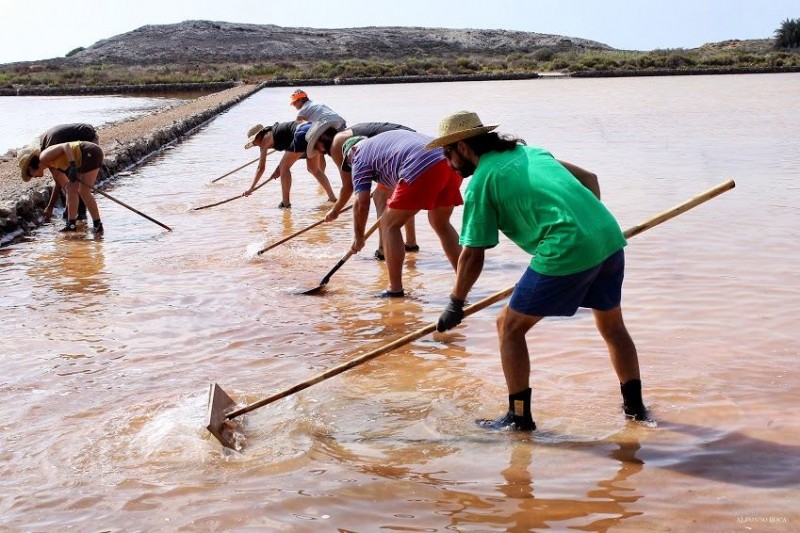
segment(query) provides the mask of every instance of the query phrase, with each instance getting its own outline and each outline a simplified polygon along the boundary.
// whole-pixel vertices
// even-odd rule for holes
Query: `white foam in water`
[[[184,459],[188,455],[197,455],[206,453],[210,443],[216,446],[217,442],[205,428],[208,396],[204,394],[181,399],[173,407],[158,408],[149,413],[149,418],[140,427],[138,433],[132,438],[132,446],[140,451],[144,456],[155,457],[161,455],[176,455]]]
[[[261,250],[265,243],[252,243],[247,246],[244,256],[246,260],[251,260],[258,256],[258,252]]]

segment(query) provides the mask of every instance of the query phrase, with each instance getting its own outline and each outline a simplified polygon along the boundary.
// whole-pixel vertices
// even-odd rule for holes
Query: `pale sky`
[[[37,60],[63,56],[77,47],[88,47],[98,41],[131,31],[147,24],[167,24],[190,20],[205,20],[260,24],[273,24],[286,27],[347,28],[370,26],[408,26],[518,30],[591,39],[619,49],[650,50],[661,48],[694,48],[705,43],[733,39],[770,38],[783,20],[800,18],[800,2],[796,0],[465,0],[403,0],[355,2],[336,0],[124,0],[0,0],[0,63]]]

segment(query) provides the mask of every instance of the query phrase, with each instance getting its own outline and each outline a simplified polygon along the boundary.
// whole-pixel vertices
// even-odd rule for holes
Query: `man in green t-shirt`
[[[579,307],[592,308],[598,330],[607,344],[612,364],[620,382],[625,416],[637,420],[646,420],[648,416],[642,399],[639,367],[636,347],[625,326],[620,306],[626,241],[615,219],[601,202],[597,176],[577,166],[557,160],[545,150],[526,146],[522,140],[499,135],[493,131],[497,126],[484,126],[475,112],[462,111],[444,118],[440,123],[439,137],[428,144],[428,148],[442,147],[449,164],[465,178],[472,176],[464,194],[464,205],[460,243],[463,248],[458,261],[456,281],[447,306],[439,318],[437,331],[447,331],[462,321],[464,301],[482,271],[486,249],[498,245],[500,232],[533,256],[529,266],[515,287],[509,303],[501,312],[497,320],[502,366],[509,394],[509,411],[495,420],[477,420],[478,424],[489,429],[535,430],[536,426],[531,415],[530,363],[525,334],[545,316],[573,316]]]

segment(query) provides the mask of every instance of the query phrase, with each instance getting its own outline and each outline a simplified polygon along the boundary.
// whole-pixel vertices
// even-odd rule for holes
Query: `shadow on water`
[[[767,488],[779,488],[800,487],[800,446],[783,444],[757,439],[739,432],[724,431],[713,428],[687,424],[669,422],[659,425],[665,430],[674,431],[697,438],[694,449],[689,453],[683,453],[676,455],[674,451],[663,446],[649,446],[642,455],[647,464],[690,476],[748,487]]]

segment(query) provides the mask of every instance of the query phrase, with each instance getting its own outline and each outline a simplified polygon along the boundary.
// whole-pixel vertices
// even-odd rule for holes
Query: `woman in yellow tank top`
[[[42,177],[45,169],[49,169],[55,180],[66,190],[68,198],[68,221],[62,232],[76,232],[78,196],[84,201],[93,220],[94,231],[95,235],[102,235],[103,228],[97,204],[92,194],[92,190],[103,162],[104,155],[100,145],[85,141],[77,141],[53,145],[42,151],[36,148],[22,154],[19,160],[22,180],[27,181],[32,177]]]

